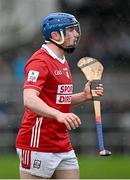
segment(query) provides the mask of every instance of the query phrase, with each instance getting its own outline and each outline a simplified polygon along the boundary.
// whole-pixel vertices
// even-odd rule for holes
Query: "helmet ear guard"
[[[60,30],[60,32],[61,40],[59,41],[55,40],[51,38],[50,37],[51,42],[55,42],[53,43],[60,45],[64,43],[64,38],[65,40],[64,35],[64,34],[62,30]]]

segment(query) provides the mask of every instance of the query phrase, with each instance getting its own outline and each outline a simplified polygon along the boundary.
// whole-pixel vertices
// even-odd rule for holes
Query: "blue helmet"
[[[44,36],[46,40],[50,40],[51,36],[51,32],[55,31],[60,32],[62,30],[65,35],[66,26],[67,27],[73,25],[79,24],[79,23],[73,15],[66,13],[52,13],[50,14],[43,19],[42,24],[42,28],[41,26],[43,36]]]
[[[62,13],[58,12],[60,13],[52,13],[45,17],[42,22],[42,26],[41,27],[43,36],[44,36],[46,41],[50,41],[52,42],[65,51],[69,53],[72,53],[75,49],[77,46],[80,39],[81,33],[80,29],[80,25],[79,23],[73,15],[66,13]],[[69,27],[73,27],[78,34],[77,41],[75,44],[69,46],[63,47],[62,45],[64,42],[65,37],[67,28],[71,28]],[[61,41],[55,41],[53,38],[52,40],[51,33],[53,32],[57,32],[59,33],[61,37]]]

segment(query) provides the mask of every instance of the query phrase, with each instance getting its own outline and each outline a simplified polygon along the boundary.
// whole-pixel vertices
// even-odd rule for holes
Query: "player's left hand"
[[[98,85],[95,90],[95,93],[99,96],[103,96],[104,88],[103,89],[103,84],[98,84]]]
[[[84,92],[87,100],[91,99],[89,100],[91,100],[92,98],[91,87],[92,81],[88,81],[85,85]],[[103,89],[103,84],[98,84],[98,85],[95,90],[94,90],[96,95],[99,96],[103,96],[104,88]]]

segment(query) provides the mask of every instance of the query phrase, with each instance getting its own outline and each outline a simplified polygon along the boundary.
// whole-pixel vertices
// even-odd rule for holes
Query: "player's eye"
[[[71,32],[75,30],[75,28],[74,27],[70,27],[67,29]]]

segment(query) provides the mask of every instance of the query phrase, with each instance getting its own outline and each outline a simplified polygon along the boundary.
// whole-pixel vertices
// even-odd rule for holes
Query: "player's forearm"
[[[49,106],[43,101],[38,97],[37,96],[33,97],[29,96],[31,97],[25,98],[24,102],[24,106],[28,108],[37,114],[41,116],[52,118],[55,118],[56,119],[57,114],[61,112]]]
[[[84,102],[92,100],[92,97],[90,96],[88,96],[83,92],[79,93],[77,93],[72,95],[71,103],[72,105],[76,105]]]

